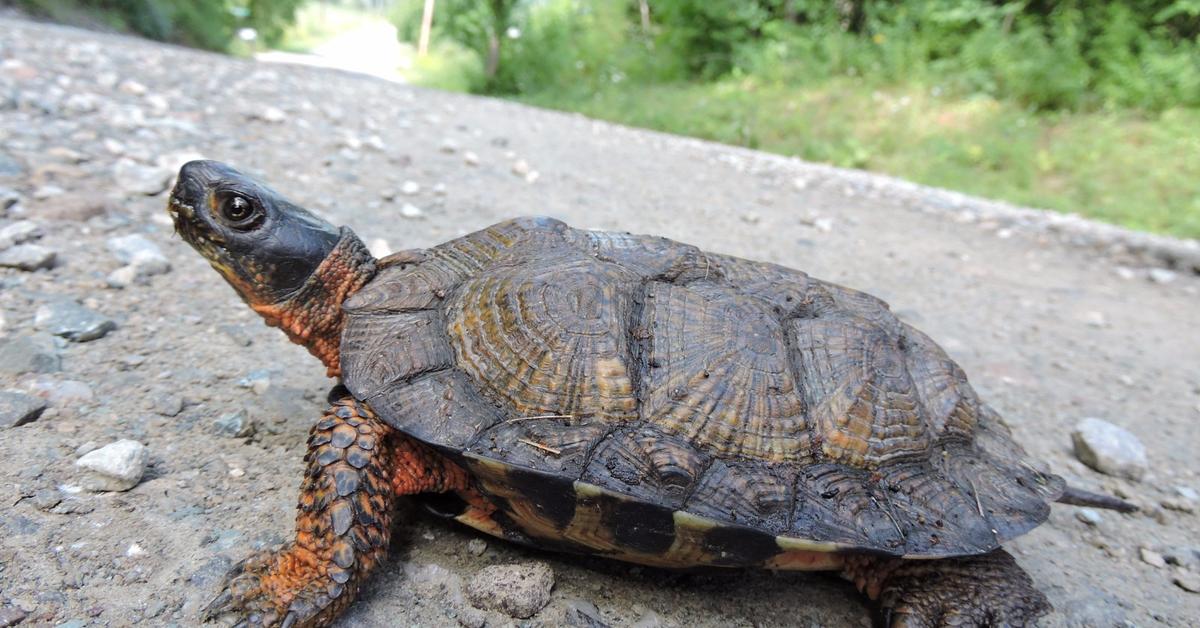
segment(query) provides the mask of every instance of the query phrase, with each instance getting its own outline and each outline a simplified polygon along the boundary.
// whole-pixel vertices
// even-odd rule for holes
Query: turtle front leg
[[[898,628],[1031,626],[1052,608],[1044,594],[1037,590],[1028,574],[1022,570],[1010,554],[1001,549],[979,556],[934,560],[906,560],[862,555],[847,557],[844,575],[880,606],[880,625]]]
[[[468,480],[462,469],[382,422],[367,406],[348,396],[338,399],[311,430],[305,460],[307,464],[299,495],[295,539],[278,551],[258,553],[242,561],[231,570],[221,593],[204,610],[205,621],[232,614],[238,626],[325,626],[350,605],[369,573],[386,555],[393,509],[398,495],[465,489]]]

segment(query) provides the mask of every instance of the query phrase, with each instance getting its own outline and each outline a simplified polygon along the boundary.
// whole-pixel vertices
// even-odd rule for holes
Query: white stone
[[[367,244],[369,252],[376,258],[381,258],[391,254],[393,252],[387,240],[380,238],[372,238]]]
[[[20,220],[20,221],[10,224],[0,229],[0,250],[6,249],[14,245],[26,242],[41,237],[43,232],[40,226],[33,222],[28,220]]]
[[[519,159],[513,163],[511,168],[513,173],[514,174],[521,177],[525,177],[531,170],[529,163],[523,159]]]
[[[139,82],[131,79],[128,79],[120,83],[118,87],[119,90],[126,93],[139,96],[144,95],[147,91],[146,86]]]
[[[401,216],[408,218],[421,218],[424,214],[422,209],[410,203],[405,203],[400,210]]]
[[[421,189],[420,183],[406,179],[401,186],[401,191],[403,194],[411,196],[419,193]]]
[[[1148,272],[1148,276],[1151,281],[1155,283],[1164,284],[1170,283],[1176,280],[1178,274],[1171,270],[1163,268],[1151,268]]]
[[[149,459],[148,450],[140,442],[123,439],[90,452],[76,461],[75,465],[90,472],[81,483],[91,491],[126,491],[137,485],[143,476]]]
[[[480,159],[478,155],[471,151],[466,151],[463,155],[464,162],[468,165],[472,166],[476,166],[480,163]]]
[[[1134,434],[1109,422],[1096,418],[1085,418],[1077,424],[1072,434],[1075,455],[1081,462],[1102,473],[1126,478],[1139,481],[1145,474],[1149,466],[1145,448]]]

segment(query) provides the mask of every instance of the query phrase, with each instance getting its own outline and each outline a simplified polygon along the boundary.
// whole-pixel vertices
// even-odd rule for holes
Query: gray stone
[[[1145,449],[1136,436],[1124,429],[1106,421],[1095,418],[1085,418],[1077,424],[1072,434],[1075,455],[1081,462],[1102,473],[1126,478],[1139,481],[1145,474],[1149,466]]]
[[[5,606],[0,609],[0,628],[6,628],[19,624],[26,619],[27,613],[23,610],[14,606]]]
[[[131,489],[139,483],[145,471],[149,458],[147,448],[138,441],[123,439],[95,450],[78,459],[75,465],[91,472],[82,482],[86,489],[97,491],[123,491]]]
[[[1160,505],[1166,509],[1184,513],[1193,514],[1196,512],[1196,503],[1190,500],[1179,498],[1167,498],[1160,501]]]
[[[40,398],[13,391],[0,391],[0,428],[14,427],[35,421],[47,407],[47,402]]]
[[[564,618],[566,625],[577,628],[607,628],[608,624],[604,622],[599,610],[592,602],[579,598],[573,598],[565,601]]]
[[[51,511],[62,502],[63,497],[59,490],[48,488],[44,488],[36,491],[32,499],[35,507],[43,511]]]
[[[29,220],[21,220],[8,225],[0,229],[0,250],[8,249],[14,245],[19,244],[42,237],[43,231],[39,225]]]
[[[228,337],[238,346],[243,347],[249,347],[253,342],[253,338],[251,334],[244,325],[228,324],[218,325],[218,329]]]
[[[1175,576],[1171,581],[1180,588],[1191,593],[1200,593],[1200,575],[1189,573],[1182,573]]]
[[[101,338],[116,328],[115,322],[107,317],[72,301],[64,300],[57,300],[39,307],[35,314],[35,327],[39,329],[75,342],[85,342]]]
[[[1148,548],[1143,547],[1139,549],[1139,558],[1145,563],[1156,568],[1162,568],[1166,566],[1166,561],[1162,555]]]
[[[1170,547],[1166,548],[1161,552],[1166,563],[1170,565],[1181,567],[1195,571],[1200,571],[1200,548],[1196,547],[1191,547],[1182,546],[1178,547]]]
[[[487,549],[487,542],[482,539],[476,538],[469,541],[467,545],[467,549],[470,554],[477,557],[483,555]]]
[[[0,342],[0,373],[14,375],[30,372],[41,373],[53,373],[61,370],[61,359],[52,336],[44,333],[36,333],[30,335],[20,336]]]
[[[163,192],[167,187],[174,174],[171,170],[156,166],[147,166],[128,159],[122,159],[112,168],[112,176],[118,188],[127,195],[134,196],[138,195],[153,196]]]
[[[554,582],[554,573],[547,564],[539,562],[489,566],[482,569],[473,576],[466,587],[467,597],[472,605],[479,609],[500,611],[514,618],[528,619],[538,613],[549,601]]]
[[[157,244],[140,234],[129,234],[109,238],[106,242],[106,248],[123,264],[145,263],[151,266],[160,266],[169,269],[170,263]]]
[[[0,186],[0,215],[21,201],[21,197],[20,193],[13,189],[5,186]]]
[[[20,244],[6,249],[0,252],[0,266],[14,268],[27,271],[32,271],[53,268],[57,255],[55,251],[46,247],[35,244]]]
[[[49,387],[46,392],[49,401],[57,406],[62,406],[91,401],[94,397],[93,391],[86,383],[74,380],[64,380]]]
[[[1171,283],[1177,279],[1178,275],[1176,272],[1168,269],[1158,267],[1149,269],[1148,274],[1149,279],[1154,283],[1163,284]]]
[[[174,394],[163,394],[156,397],[153,402],[153,408],[155,412],[161,415],[171,417],[177,416],[182,410],[185,402],[181,396]]]
[[[222,436],[238,438],[242,438],[252,436],[256,431],[256,427],[253,421],[249,419],[246,412],[244,410],[226,414],[213,421],[212,425],[215,433]]]

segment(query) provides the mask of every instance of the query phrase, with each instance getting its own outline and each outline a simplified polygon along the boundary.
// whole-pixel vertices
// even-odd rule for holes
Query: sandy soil
[[[116,321],[117,328],[96,341],[59,343],[60,372],[19,374],[0,364],[0,388],[48,397],[50,407],[34,422],[0,431],[0,620],[69,626],[192,625],[231,562],[289,535],[305,436],[329,385],[319,364],[258,320],[192,250],[172,234],[163,210],[168,174],[184,159],[202,154],[255,172],[295,200],[394,249],[428,246],[518,214],[548,214],[578,226],[660,234],[718,251],[790,265],[885,298],[900,316],[933,336],[960,362],[983,397],[1003,413],[1026,448],[1078,486],[1124,494],[1144,508],[1135,515],[1104,513],[1096,526],[1080,521],[1074,508],[1059,506],[1047,523],[1010,547],[1057,608],[1046,625],[1195,625],[1200,599],[1171,581],[1197,575],[1200,517],[1159,504],[1178,504],[1177,487],[1200,489],[1200,332],[1200,278],[1185,274],[1148,276],[1101,251],[1068,246],[1042,230],[971,219],[865,190],[830,170],[492,100],[439,93],[327,70],[258,64],[135,40],[2,18],[0,22],[0,183],[21,196],[0,225],[31,219],[45,233],[37,243],[58,253],[55,268],[30,272],[0,267],[0,345],[34,332],[37,311],[67,296]],[[388,562],[341,625],[586,625],[583,615],[613,626],[868,626],[868,609],[850,585],[823,575],[677,574],[537,552],[488,539],[482,556],[471,532],[406,509]],[[533,561],[549,563],[557,578],[549,606],[529,621],[473,611],[462,599],[463,584],[485,565]],[[1135,431],[1149,452],[1150,472],[1140,483],[1103,476],[1074,460],[1069,433],[1076,422],[1093,415]],[[119,494],[79,491],[82,473],[73,463],[83,452],[125,437],[148,446],[150,466],[138,486]],[[173,269],[122,289],[109,288],[107,276],[122,265],[105,247],[109,238],[137,233],[158,244]],[[258,429],[249,439],[215,434],[212,422],[242,409]],[[1192,563],[1157,567],[1141,560],[1142,547]]]

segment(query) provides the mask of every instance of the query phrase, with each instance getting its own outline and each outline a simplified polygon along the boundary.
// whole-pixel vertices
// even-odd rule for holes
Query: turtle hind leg
[[[347,396],[331,401],[332,406],[312,428],[308,442],[305,474],[301,484],[294,540],[279,550],[255,554],[236,565],[228,575],[223,590],[203,612],[205,621],[231,615],[238,626],[326,626],[352,602],[369,573],[386,555],[393,509],[397,495],[461,489],[467,478],[461,469],[385,424],[366,406]]]
[[[1044,594],[1037,590],[1028,574],[1022,570],[1010,554],[1001,549],[984,555],[936,560],[907,560],[866,556],[847,557],[845,575],[881,607],[878,625],[898,628],[1036,626],[1037,619],[1052,609]]]

